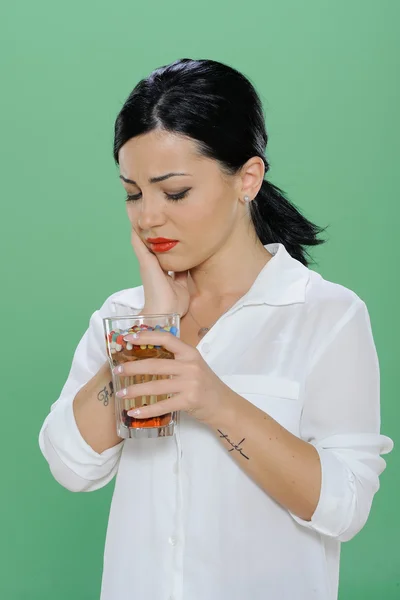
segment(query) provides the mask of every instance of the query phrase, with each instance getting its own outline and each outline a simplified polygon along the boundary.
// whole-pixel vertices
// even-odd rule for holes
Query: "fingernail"
[[[140,415],[141,411],[140,409],[134,409],[136,410],[131,410],[127,412],[128,415],[134,417]]]
[[[121,390],[116,393],[116,396],[121,397],[125,396],[127,393],[127,389],[125,388]]]
[[[123,337],[124,340],[129,342],[130,341],[133,339],[137,339],[139,338],[139,334],[137,333],[132,333],[134,334],[130,334]]]
[[[123,367],[124,366],[120,365],[118,366],[113,369],[113,373],[115,374],[122,373],[123,371]]]

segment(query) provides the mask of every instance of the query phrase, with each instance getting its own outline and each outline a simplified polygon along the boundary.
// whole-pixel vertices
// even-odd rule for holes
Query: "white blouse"
[[[273,417],[289,431],[316,447],[322,464],[322,489],[318,505],[311,521],[303,521],[275,502],[239,467],[213,430],[181,411],[176,436],[156,439],[128,439],[98,455],[81,437],[71,407],[76,394],[107,360],[102,319],[107,316],[139,314],[144,304],[143,286],[123,290],[110,296],[90,318],[89,327],[78,344],[67,381],[44,422],[39,435],[40,448],[57,482],[73,492],[94,491],[106,485],[116,476],[105,545],[101,600],[335,600],[338,592],[340,543],[351,539],[365,524],[386,463],[380,455],[392,451],[393,440],[380,434],[380,383],[379,366],[366,305],[353,291],[325,279],[290,256],[282,243],[267,244],[265,248],[274,256],[261,271],[248,292],[215,323],[196,348],[218,376],[237,393]]]

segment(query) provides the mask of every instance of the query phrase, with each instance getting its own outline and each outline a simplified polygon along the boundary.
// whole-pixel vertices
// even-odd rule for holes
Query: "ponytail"
[[[309,266],[309,255],[304,246],[315,246],[325,243],[326,239],[318,239],[318,235],[327,229],[317,226],[304,217],[301,213],[286,197],[281,189],[264,179],[261,187],[256,197],[250,204],[250,213],[258,237],[263,245],[279,242],[283,244],[290,255],[304,265]]]

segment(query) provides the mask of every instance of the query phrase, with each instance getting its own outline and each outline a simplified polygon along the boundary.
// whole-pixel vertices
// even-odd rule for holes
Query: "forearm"
[[[73,410],[76,423],[81,434],[85,441],[99,454],[105,450],[118,444],[123,440],[117,434],[116,428],[115,407],[114,395],[111,371],[107,361],[93,378],[89,380],[85,386],[78,392],[73,402]]]
[[[227,387],[226,394],[220,400],[211,421],[207,423],[220,438],[222,443],[247,474],[270,496],[294,514],[305,520],[310,520],[318,503],[321,487],[321,469],[319,455],[313,446],[297,437],[284,428],[270,416]]]

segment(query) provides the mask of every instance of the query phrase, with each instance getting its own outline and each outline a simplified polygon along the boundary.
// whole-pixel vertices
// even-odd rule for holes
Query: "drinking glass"
[[[178,313],[168,313],[166,314],[156,314],[117,316],[103,318],[107,354],[111,370],[116,366],[127,362],[153,358],[174,359],[175,355],[161,345],[136,345],[122,340],[125,335],[142,330],[157,330],[171,333],[180,338],[180,318]],[[144,395],[134,398],[121,398],[116,396],[115,392],[127,387],[140,383],[172,378],[172,375],[141,374],[129,376],[111,373],[114,391],[117,433],[121,438],[152,438],[170,436],[174,435],[177,421],[177,413],[173,412],[152,418],[139,419],[126,415],[129,410],[152,404],[171,397],[173,394],[149,395]]]

